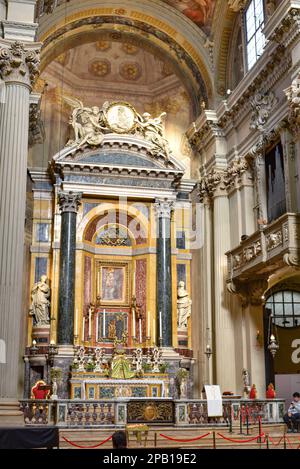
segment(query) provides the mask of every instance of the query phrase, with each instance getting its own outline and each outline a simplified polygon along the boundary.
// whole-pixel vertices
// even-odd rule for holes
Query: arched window
[[[250,70],[262,54],[265,44],[265,37],[262,31],[265,23],[264,4],[263,0],[251,0],[248,5],[245,11],[244,22],[245,20],[246,45],[247,69]]]
[[[273,322],[276,326],[283,327],[287,328],[300,326],[300,292],[288,290],[280,291],[271,294],[266,303],[266,308],[270,310],[273,318]]]

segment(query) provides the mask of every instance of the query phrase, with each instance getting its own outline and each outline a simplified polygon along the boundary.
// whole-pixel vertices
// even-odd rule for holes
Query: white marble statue
[[[159,153],[163,153],[165,157],[166,161],[169,161],[171,152],[168,142],[164,135],[164,129],[163,120],[166,116],[166,112],[161,113],[159,117],[153,118],[149,113],[145,112],[141,115],[137,114],[136,120],[137,126],[138,131],[140,131],[146,140],[150,141],[153,145],[152,154],[157,157]]]
[[[177,292],[177,320],[178,328],[181,329],[187,329],[187,321],[188,319],[191,315],[191,306],[192,302],[189,297],[187,290],[185,289],[185,285],[183,281],[180,281],[178,285]]]
[[[69,122],[73,128],[75,139],[73,140],[69,140],[67,144],[69,146],[77,143],[77,150],[86,143],[93,146],[100,145],[103,139],[103,130],[105,130],[105,126],[101,125],[103,120],[103,110],[96,106],[90,107],[85,107],[81,101],[74,98],[70,98],[64,97],[65,101],[74,108]]]
[[[39,282],[35,284],[31,292],[31,297],[32,301],[29,312],[29,315],[34,317],[35,322],[35,326],[42,326],[50,324],[49,310],[50,304],[49,297],[50,299],[50,288],[47,282],[47,275],[42,275]]]

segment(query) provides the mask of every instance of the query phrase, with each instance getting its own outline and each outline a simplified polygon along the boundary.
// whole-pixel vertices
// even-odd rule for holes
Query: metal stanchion
[[[213,449],[216,449],[216,435],[214,430],[213,433]]]
[[[249,417],[247,413],[246,415],[246,430],[248,436],[249,434]]]
[[[266,449],[269,449],[269,436],[267,433],[266,438]]]
[[[240,433],[242,436],[243,432],[243,428],[242,415],[241,408],[240,411]]]

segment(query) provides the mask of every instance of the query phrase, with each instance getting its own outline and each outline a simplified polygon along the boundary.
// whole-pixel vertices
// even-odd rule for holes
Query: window
[[[287,328],[296,327],[300,327],[300,293],[295,291],[280,291],[273,294],[269,297],[266,303],[266,308],[270,309],[273,319],[273,323],[277,326]]]
[[[284,172],[283,149],[280,141],[276,146],[266,153],[265,158],[266,180],[267,202],[268,221],[270,222],[278,218],[286,212],[285,176]]]
[[[261,55],[262,55],[265,44],[265,38],[262,30],[264,26],[264,7],[263,0],[251,0],[245,13],[246,39],[247,65],[249,70],[251,69]]]

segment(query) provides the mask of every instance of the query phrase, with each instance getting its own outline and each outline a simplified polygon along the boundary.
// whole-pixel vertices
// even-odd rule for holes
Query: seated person
[[[112,436],[112,441],[114,450],[115,449],[123,449],[127,448],[127,439],[125,431],[121,430],[120,431],[116,431]]]
[[[288,433],[295,432],[298,430],[295,427],[295,426],[297,419],[300,419],[300,394],[296,391],[293,395],[293,400],[289,407],[287,412],[284,416],[283,418],[288,428]]]

